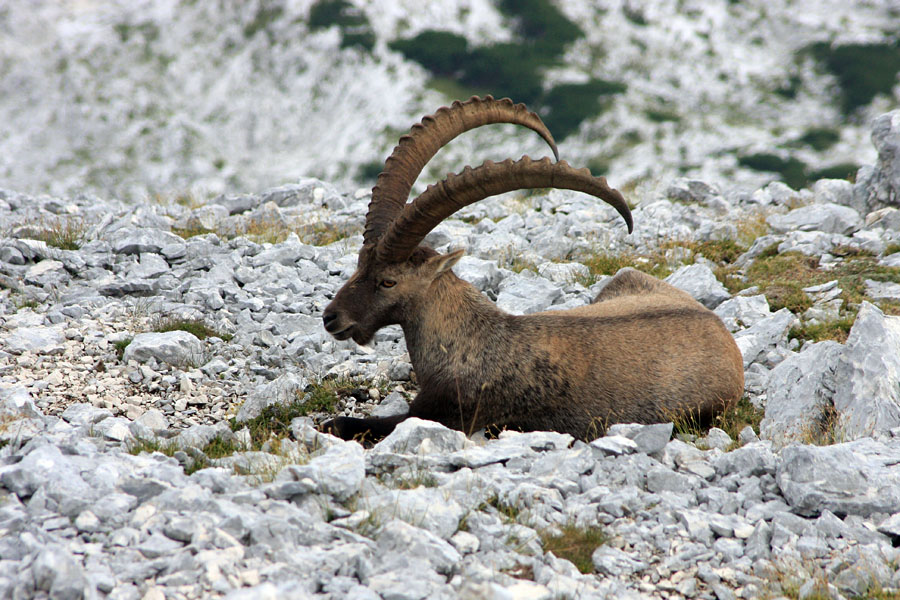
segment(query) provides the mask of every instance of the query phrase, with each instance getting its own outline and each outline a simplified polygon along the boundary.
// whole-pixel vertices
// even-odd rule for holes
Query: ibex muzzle
[[[507,314],[451,270],[463,251],[441,255],[420,243],[434,227],[457,210],[492,195],[520,189],[553,187],[590,193],[613,206],[632,230],[632,216],[623,196],[602,178],[549,159],[490,162],[448,176],[407,204],[408,193],[424,166],[443,145],[468,129],[491,123],[513,123],[529,127],[542,136],[559,159],[554,139],[537,115],[507,99],[497,101],[489,96],[443,107],[414,126],[390,155],[372,193],[357,269],[323,312],[324,328],[336,338],[364,344],[384,325],[400,324],[420,388],[405,417],[361,419],[338,417],[322,427],[345,438],[384,436],[409,415],[432,420],[468,432],[487,427],[568,432],[583,439],[602,434],[608,424],[619,422],[661,422],[687,416],[705,421],[735,403],[743,391],[742,355],[721,320],[687,294],[648,275],[627,268],[616,275],[589,306],[520,316]]]

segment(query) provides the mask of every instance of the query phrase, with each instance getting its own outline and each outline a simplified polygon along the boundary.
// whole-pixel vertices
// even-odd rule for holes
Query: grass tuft
[[[250,449],[260,450],[266,442],[276,441],[289,436],[291,431],[290,427],[292,419],[318,413],[334,413],[342,398],[352,396],[362,399],[368,398],[368,388],[373,387],[372,383],[349,378],[337,378],[320,380],[310,385],[292,401],[286,404],[278,403],[265,407],[259,416],[244,422],[238,422],[233,417],[229,423],[234,432],[246,427],[249,431],[251,439]],[[385,385],[377,386],[384,396],[388,393]]]
[[[806,323],[793,327],[789,333],[789,339],[797,339],[803,341],[820,342],[818,341],[833,340],[843,344],[847,339],[850,331],[855,320],[855,315],[851,315],[832,321],[812,324]]]
[[[734,447],[740,445],[738,441],[740,432],[749,424],[759,436],[760,430],[760,423],[765,414],[764,410],[757,408],[752,404],[747,396],[743,396],[735,405],[716,416],[711,423],[704,423],[694,414],[682,414],[673,418],[674,430],[676,434],[692,436],[699,438],[705,436],[710,428],[717,427],[727,433],[734,442]]]
[[[43,241],[49,245],[64,250],[78,250],[86,240],[86,234],[87,226],[81,218],[70,217],[61,219],[44,220],[31,235],[35,239]]]
[[[117,357],[121,360],[128,345],[132,342],[133,338],[129,337],[115,342],[114,345]]]
[[[210,327],[201,319],[187,319],[166,317],[159,320],[154,327],[154,331],[161,333],[175,331],[185,331],[192,334],[199,339],[203,340],[209,337],[218,337],[226,341],[230,341],[233,337],[231,334],[219,332]]]
[[[582,574],[591,574],[594,570],[592,555],[597,548],[607,543],[609,537],[602,527],[579,527],[573,524],[567,524],[561,528],[561,532],[557,534],[541,534],[542,544],[545,552],[552,552],[555,556],[568,560],[573,563]]]

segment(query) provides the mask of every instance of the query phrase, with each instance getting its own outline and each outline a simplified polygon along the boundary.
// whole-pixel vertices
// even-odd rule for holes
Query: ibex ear
[[[433,276],[435,277],[449,270],[460,260],[464,253],[464,250],[460,249],[447,254],[438,255],[428,259],[427,264],[429,267],[433,269]]]

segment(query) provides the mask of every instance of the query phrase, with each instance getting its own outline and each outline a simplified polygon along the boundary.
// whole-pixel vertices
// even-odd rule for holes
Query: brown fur
[[[508,315],[449,269],[460,254],[440,255],[421,246],[408,262],[383,266],[361,253],[360,269],[324,311],[325,327],[337,337],[366,343],[380,326],[398,322],[402,327],[420,388],[408,415],[433,420],[468,433],[486,427],[526,430],[556,430],[587,439],[603,433],[608,424],[619,422],[651,423],[669,421],[684,415],[706,420],[735,403],[743,391],[743,361],[734,340],[717,316],[685,293],[646,274],[628,268],[619,272],[589,306],[522,316]],[[343,437],[386,435],[403,417],[387,419],[336,419],[325,426]],[[385,278],[397,283],[388,289],[380,284]]]

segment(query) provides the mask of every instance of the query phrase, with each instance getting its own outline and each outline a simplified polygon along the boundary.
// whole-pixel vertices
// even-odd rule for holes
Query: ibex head
[[[631,232],[633,219],[622,194],[608,186],[605,178],[592,176],[587,169],[575,169],[558,159],[558,152],[552,136],[539,117],[522,104],[514,105],[510,99],[495,100],[488,96],[483,99],[477,97],[442,108],[413,127],[408,135],[403,136],[387,160],[374,188],[366,220],[363,246],[360,251],[357,270],[325,309],[323,318],[326,330],[338,339],[351,339],[361,344],[368,343],[378,329],[389,324],[403,323],[408,316],[416,312],[417,305],[432,282],[447,273],[463,254],[461,250],[443,256],[420,244],[427,234],[444,219],[463,207],[493,195],[520,189],[553,187],[581,191],[595,196],[609,203],[623,216]],[[492,123],[514,123],[533,129],[549,144],[558,163],[546,158],[535,161],[526,156],[517,161],[487,162],[476,168],[466,167],[461,174],[452,174],[429,188],[410,203],[406,202],[413,184],[427,163],[442,146],[469,129]]]

